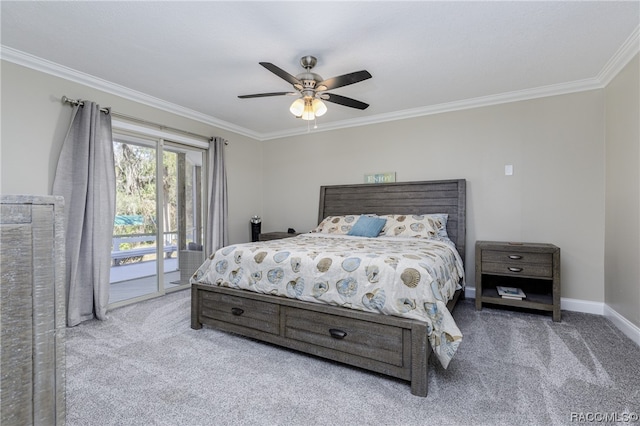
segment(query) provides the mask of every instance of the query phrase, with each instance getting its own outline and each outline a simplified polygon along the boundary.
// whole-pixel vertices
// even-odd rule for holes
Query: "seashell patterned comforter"
[[[464,271],[462,261],[452,242],[445,238],[436,239],[381,237],[373,238],[309,233],[286,239],[231,245],[220,249],[206,260],[191,278],[191,283],[224,286],[377,313],[421,320],[427,323],[428,337],[434,352],[443,366],[447,367],[462,339],[462,335],[445,305],[464,281]]]

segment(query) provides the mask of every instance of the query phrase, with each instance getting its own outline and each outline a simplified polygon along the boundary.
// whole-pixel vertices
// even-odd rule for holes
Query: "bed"
[[[445,368],[453,357],[462,337],[450,313],[458,300],[464,293],[464,272],[466,205],[466,180],[454,180],[321,186],[317,229],[313,232],[286,239],[232,245],[222,248],[208,258],[192,277],[191,326],[195,330],[206,326],[256,339],[409,381],[412,395],[427,396],[428,361],[433,351]],[[374,239],[353,232],[356,223],[379,224],[383,217],[384,225]]]

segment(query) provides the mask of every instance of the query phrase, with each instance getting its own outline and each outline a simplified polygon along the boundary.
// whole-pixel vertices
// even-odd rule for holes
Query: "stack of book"
[[[525,293],[520,288],[508,287],[497,286],[496,289],[501,297],[505,299],[521,300],[526,297]]]

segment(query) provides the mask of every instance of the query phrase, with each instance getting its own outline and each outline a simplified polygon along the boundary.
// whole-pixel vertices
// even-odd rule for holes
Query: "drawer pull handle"
[[[239,316],[243,314],[244,312],[244,310],[240,308],[235,307],[231,309],[231,313],[236,316]]]
[[[508,267],[509,271],[514,272],[520,272],[524,269],[522,268],[512,267]]]
[[[509,259],[516,260],[522,259],[522,256],[520,255],[509,255]]]
[[[330,336],[336,339],[340,339],[340,340],[347,336],[347,333],[341,330],[337,329],[329,329]]]

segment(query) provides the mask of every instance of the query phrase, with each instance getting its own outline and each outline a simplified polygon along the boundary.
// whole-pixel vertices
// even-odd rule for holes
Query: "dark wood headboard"
[[[450,180],[411,182],[401,182],[378,184],[360,184],[321,186],[319,208],[318,223],[328,216],[355,214],[423,214],[448,213],[447,232],[450,238],[455,244],[463,260],[465,259],[466,217],[466,179]]]

